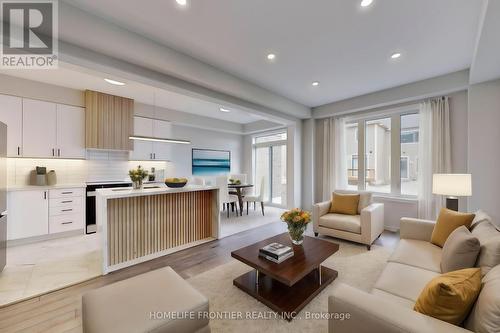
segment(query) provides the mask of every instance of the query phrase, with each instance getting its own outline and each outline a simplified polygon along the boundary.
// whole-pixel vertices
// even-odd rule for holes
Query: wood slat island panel
[[[112,266],[195,242],[211,238],[214,233],[213,213],[214,191],[208,190],[204,191],[198,191],[174,193],[107,199],[107,232],[108,256],[107,265]]]
[[[205,186],[189,185],[182,188],[169,188],[161,185],[156,187],[135,190],[131,188],[107,189],[97,189],[96,194],[96,212],[97,230],[100,235],[102,246],[102,257],[103,275],[127,267],[207,242],[217,239],[220,233],[219,194],[219,188],[215,186]]]

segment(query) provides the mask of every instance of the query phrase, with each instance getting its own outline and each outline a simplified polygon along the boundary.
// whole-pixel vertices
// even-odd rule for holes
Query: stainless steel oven
[[[95,233],[97,229],[96,224],[96,190],[104,188],[129,187],[133,186],[131,182],[121,182],[110,181],[106,182],[97,182],[87,183],[86,186],[86,234]]]

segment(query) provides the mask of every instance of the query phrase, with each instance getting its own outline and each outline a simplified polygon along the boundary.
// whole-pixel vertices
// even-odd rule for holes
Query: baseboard
[[[68,237],[82,235],[84,235],[84,229],[77,229],[79,230],[75,230],[58,233],[44,235],[26,238],[12,240],[8,240],[7,243],[7,247],[30,244],[39,242],[49,240]]]
[[[386,230],[392,232],[399,232],[400,228],[398,227],[388,226],[384,226],[384,230]]]

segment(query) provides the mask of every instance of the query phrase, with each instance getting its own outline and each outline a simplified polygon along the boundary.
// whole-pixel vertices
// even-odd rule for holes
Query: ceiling
[[[140,34],[305,105],[312,107],[456,71],[470,67],[478,33],[481,10],[485,0],[375,0],[371,6],[362,9],[358,0],[303,1],[293,0],[254,0],[250,1],[216,0],[205,1],[189,0],[187,8],[182,8],[173,0],[150,0],[146,2],[129,0],[109,0],[64,0],[69,3],[129,30]],[[403,53],[399,59],[391,61],[390,56],[394,52]],[[267,61],[266,54],[276,53],[275,62]],[[310,84],[314,81],[321,82],[316,88]]]
[[[1,74],[52,84],[73,89],[84,90],[88,89],[116,95],[131,98],[138,102],[146,104],[153,105],[169,109],[242,124],[246,124],[263,119],[263,117],[244,111],[162,89],[156,88],[135,82],[132,82],[115,77],[110,77],[105,74],[70,65],[59,63],[59,68],[50,70],[0,70]],[[109,78],[124,82],[127,85],[121,86],[112,85],[104,81],[104,78]],[[221,106],[231,110],[229,112],[220,112]]]

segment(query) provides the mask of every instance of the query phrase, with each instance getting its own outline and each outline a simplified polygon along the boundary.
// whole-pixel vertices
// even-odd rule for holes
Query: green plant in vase
[[[135,169],[129,170],[129,176],[133,183],[133,188],[136,189],[141,189],[143,186],[143,181],[148,175],[148,171],[144,170],[140,165]]]
[[[295,208],[291,210],[284,212],[281,216],[281,220],[286,223],[288,227],[288,231],[293,244],[297,245],[301,245],[303,241],[303,235],[307,227],[307,225],[311,220],[311,216],[310,212],[302,210],[298,208]]]

